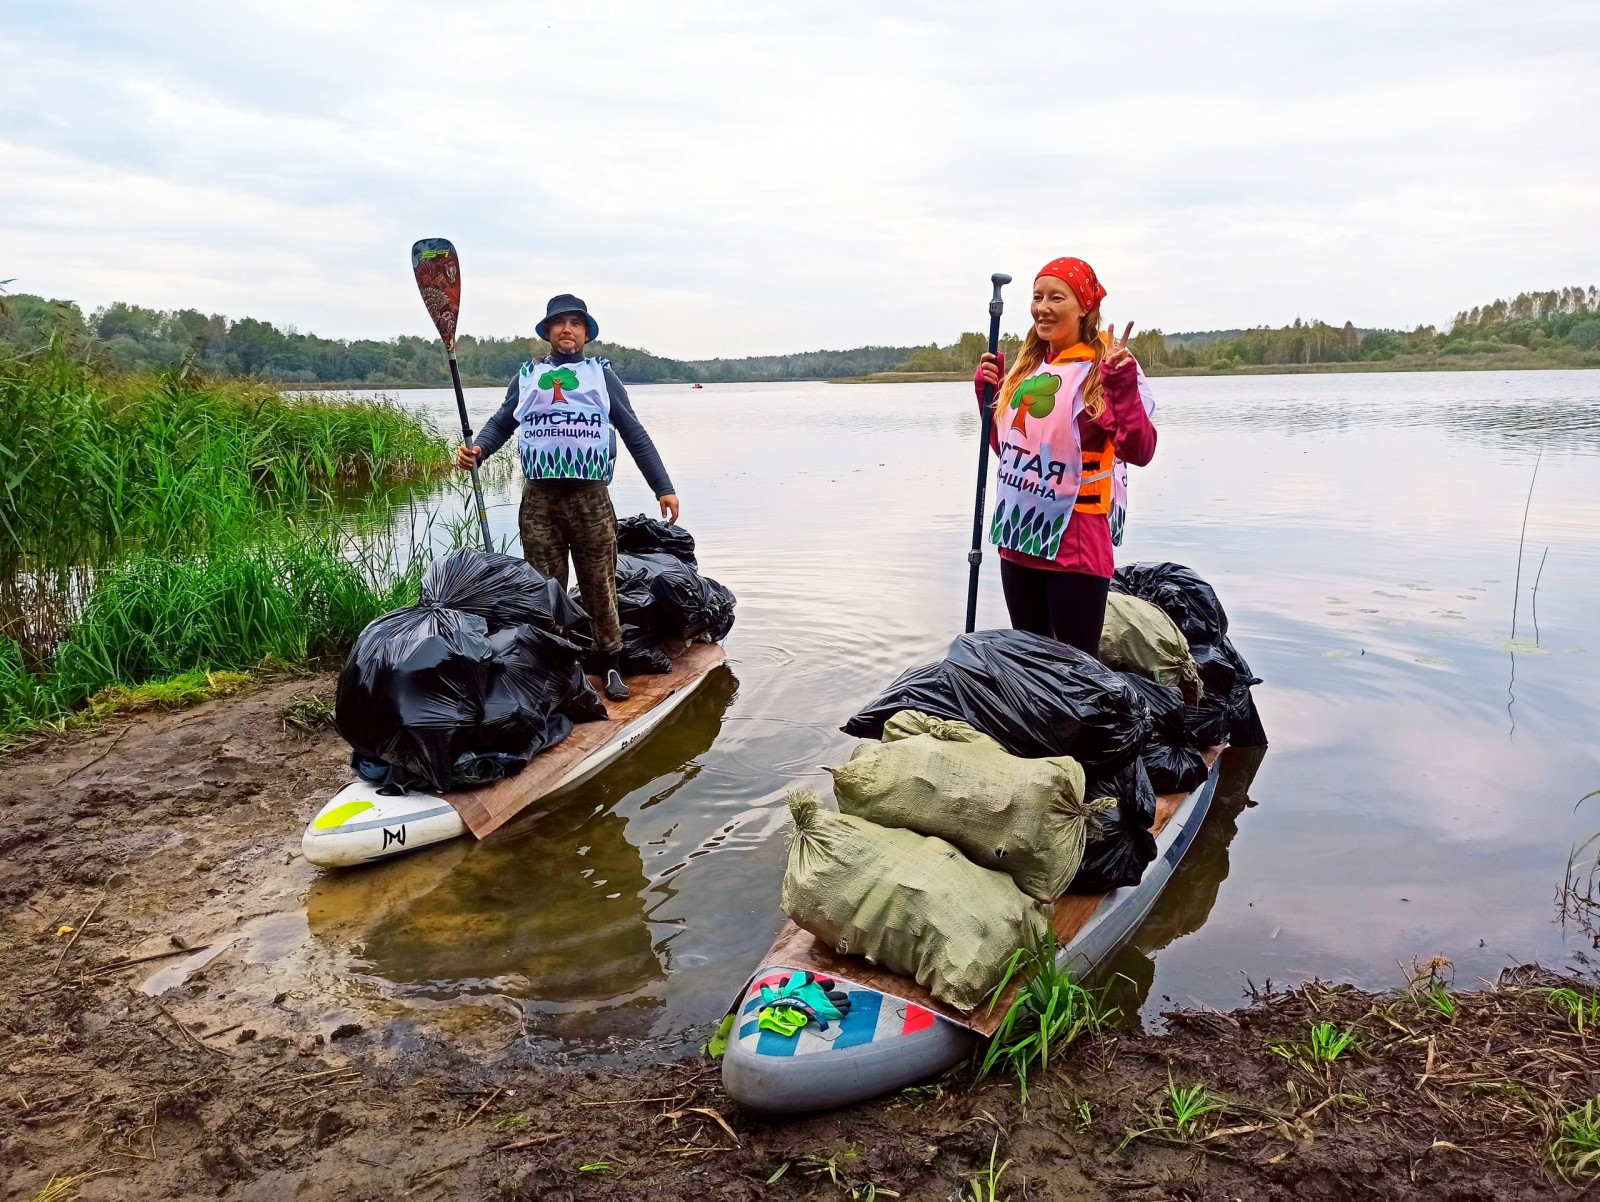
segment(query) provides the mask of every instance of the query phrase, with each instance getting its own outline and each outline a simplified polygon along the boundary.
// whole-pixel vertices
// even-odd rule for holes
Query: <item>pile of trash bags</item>
[[[1194,745],[1205,749],[1225,742],[1238,747],[1264,747],[1267,741],[1249,688],[1261,682],[1228,638],[1228,618],[1213,588],[1191,569],[1171,562],[1131,564],[1117,570],[1111,582],[1112,592],[1148,601],[1167,615],[1185,639],[1196,666],[1203,694],[1185,718],[1186,735]]]
[[[520,558],[462,548],[432,563],[422,579],[419,604],[386,614],[363,629],[340,674],[335,709],[336,726],[353,748],[352,765],[367,780],[401,788],[424,787],[439,792],[484,784],[519,772],[533,756],[567,738],[576,723],[607,719],[606,707],[584,673],[595,668],[592,625],[576,587],[570,591]],[[735,600],[728,588],[698,573],[693,536],[680,527],[641,515],[618,522],[618,599],[626,643],[621,659],[623,674],[671,672],[672,656],[694,641],[719,641],[732,627]]]
[[[564,636],[587,617],[556,582],[519,558],[462,548],[431,564],[424,576],[419,603],[374,619],[359,635],[339,677],[335,707],[335,725],[353,748],[352,764],[363,778],[404,788],[415,785],[441,791],[486,783],[520,771],[535,754],[569,736],[574,723],[606,719],[605,705],[582,671],[583,646]]]
[[[642,514],[618,522],[617,602],[624,637],[620,667],[624,675],[669,673],[673,655],[689,642],[721,642],[733,626],[735,598],[729,589],[698,572],[694,538],[683,528]],[[592,633],[586,619],[575,628],[580,636],[588,639]],[[569,599],[581,606],[579,591],[574,585]]]
[[[1047,930],[1051,903],[1064,892],[1096,894],[1139,883],[1156,853],[1157,795],[1191,792],[1207,779],[1206,751],[1230,740],[1249,747],[1266,744],[1249,687],[1259,682],[1227,637],[1227,618],[1213,590],[1192,570],[1174,563],[1126,566],[1113,581],[1099,659],[1040,635],[998,629],[959,636],[942,660],[909,670],[843,726],[845,732],[866,740],[833,776],[840,814],[821,808],[811,796],[790,798],[794,827],[782,906],[796,923],[841,952],[854,952],[917,979],[936,997],[963,1010],[975,1006],[994,988],[1016,948],[1034,946]]]

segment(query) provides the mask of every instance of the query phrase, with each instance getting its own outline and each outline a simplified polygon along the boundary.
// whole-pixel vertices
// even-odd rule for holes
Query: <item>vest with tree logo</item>
[[[1083,467],[1077,419],[1084,406],[1083,391],[1095,360],[1087,347],[1070,349],[1019,383],[1008,402],[997,402],[994,418],[998,431],[997,498],[989,537],[999,547],[1033,557],[1054,561],[1078,499]]]
[[[524,475],[529,479],[567,479],[611,481],[615,470],[609,394],[604,379],[604,360],[587,358],[573,364],[555,364],[547,361],[524,364],[518,376],[519,400],[515,415],[519,423],[518,444]]]

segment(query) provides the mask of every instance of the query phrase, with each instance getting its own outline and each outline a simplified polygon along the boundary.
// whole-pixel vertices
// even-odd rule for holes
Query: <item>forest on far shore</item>
[[[0,297],[0,357],[37,350],[54,340],[80,358],[116,371],[161,370],[189,362],[216,376],[260,378],[282,385],[437,386],[449,383],[447,359],[439,340],[406,335],[386,340],[332,340],[252,318],[232,319],[191,309],[160,311],[118,301],[85,315],[75,302],[18,294]],[[1447,332],[1427,325],[1408,331],[1337,326],[1318,320],[1274,328],[1165,334],[1157,328],[1135,334],[1134,352],[1152,374],[1329,368],[1587,367],[1600,365],[1600,291],[1591,286],[1521,294],[1458,313]],[[624,382],[733,382],[857,378],[883,373],[968,374],[987,345],[983,334],[972,331],[948,345],[913,347],[874,346],[728,359],[674,360],[610,342],[593,342],[589,352],[607,358]],[[458,362],[467,384],[503,384],[525,362],[548,352],[545,342],[531,337],[477,338],[465,334],[458,345]],[[1008,335],[1003,344],[1012,351],[1021,341]]]

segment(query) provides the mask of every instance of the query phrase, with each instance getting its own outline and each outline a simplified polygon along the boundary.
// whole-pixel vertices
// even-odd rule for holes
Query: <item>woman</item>
[[[1003,356],[983,355],[974,380],[981,404],[985,384],[997,387],[991,445],[999,456],[997,498],[990,539],[999,546],[1001,581],[1013,627],[1057,639],[1097,656],[1110,579],[1114,571],[1113,544],[1120,541],[1124,464],[1146,465],[1153,457],[1157,438],[1141,370],[1126,346],[1133,323],[1129,322],[1120,340],[1101,332],[1100,304],[1106,294],[1089,264],[1074,258],[1059,258],[1046,265],[1035,279],[1031,308],[1033,323],[1015,365],[1006,373]]]

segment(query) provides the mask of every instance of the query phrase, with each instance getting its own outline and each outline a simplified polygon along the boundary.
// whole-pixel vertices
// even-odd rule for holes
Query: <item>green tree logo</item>
[[[538,380],[538,386],[542,389],[552,389],[554,394],[552,403],[561,403],[565,400],[564,389],[576,389],[579,384],[576,374],[569,369],[562,367],[545,372]]]
[[[1010,429],[1022,431],[1026,435],[1025,420],[1029,416],[1043,419],[1053,411],[1061,381],[1060,377],[1050,373],[1041,373],[1021,382],[1010,400],[1010,407],[1017,411]]]

